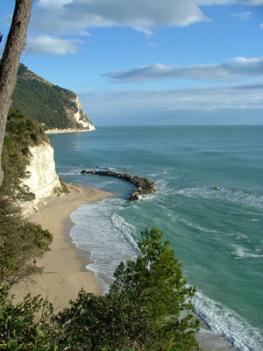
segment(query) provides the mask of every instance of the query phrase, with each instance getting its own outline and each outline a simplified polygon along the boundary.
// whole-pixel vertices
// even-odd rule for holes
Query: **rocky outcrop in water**
[[[156,191],[154,184],[154,182],[146,178],[136,176],[132,176],[126,173],[118,172],[109,170],[87,169],[88,170],[83,170],[82,169],[81,174],[87,174],[105,176],[109,176],[117,178],[128,182],[134,185],[135,187],[132,193],[129,197],[129,201],[133,201],[141,199],[143,195],[146,195],[152,193]]]

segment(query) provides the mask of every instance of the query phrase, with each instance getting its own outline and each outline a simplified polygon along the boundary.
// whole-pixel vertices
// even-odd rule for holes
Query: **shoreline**
[[[42,225],[43,229],[47,229],[53,234],[53,240],[48,251],[37,261],[37,265],[44,268],[43,273],[32,275],[20,281],[12,287],[11,292],[17,302],[21,301],[27,294],[36,295],[40,295],[54,305],[54,311],[58,312],[67,306],[70,300],[75,300],[81,288],[88,292],[98,295],[103,294],[103,287],[101,279],[96,276],[95,273],[86,267],[92,262],[90,258],[90,252],[83,250],[74,244],[70,235],[71,230],[74,225],[71,219],[71,214],[79,208],[82,204],[95,202],[113,195],[111,193],[93,188],[77,185],[67,184],[70,194],[64,194],[58,198],[51,198],[45,205],[41,206],[40,211],[30,217],[31,222]],[[222,336],[214,333],[204,321],[203,325],[197,335],[197,339],[202,351],[234,351],[236,350],[230,342]],[[52,222],[49,220],[52,214]]]
[[[49,129],[45,130],[45,134],[61,134],[78,133],[83,133],[95,131],[95,127],[87,129],[65,128],[67,129],[59,129],[55,128],[53,129]]]
[[[49,230],[53,236],[49,251],[45,252],[43,256],[37,260],[37,266],[43,267],[43,272],[39,274],[29,276],[20,281],[12,287],[11,294],[15,296],[15,301],[20,301],[29,293],[32,295],[40,295],[53,304],[56,312],[62,310],[68,303],[72,299],[76,298],[80,289],[84,288],[85,291],[99,295],[103,292],[100,282],[92,271],[87,270],[86,266],[91,262],[88,253],[77,247],[72,241],[70,234],[70,230],[74,225],[69,216],[83,204],[97,201],[111,196],[111,193],[92,188],[76,185],[67,184],[70,191],[70,194],[64,194],[57,198],[50,199],[45,206],[41,207],[40,211],[30,217],[30,221],[40,225],[45,229]]]

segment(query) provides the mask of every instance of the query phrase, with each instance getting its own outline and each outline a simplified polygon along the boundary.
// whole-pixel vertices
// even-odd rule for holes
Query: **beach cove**
[[[86,266],[89,262],[87,252],[84,253],[73,244],[69,235],[73,224],[70,219],[71,213],[85,203],[91,203],[102,199],[111,196],[111,193],[92,188],[68,184],[69,194],[64,194],[59,197],[50,199],[41,209],[30,218],[31,222],[41,225],[43,229],[47,229],[52,233],[53,239],[49,249],[36,263],[38,267],[43,267],[43,273],[31,276],[22,280],[12,288],[11,293],[15,295],[16,300],[19,301],[28,294],[41,296],[54,304],[55,312],[61,310],[66,307],[69,301],[76,298],[79,291],[83,288],[85,291],[96,294],[100,294],[102,290],[100,283],[91,271],[86,270]]]
[[[70,300],[75,300],[78,294],[81,289],[99,296],[104,293],[103,282],[107,287],[110,281],[104,276],[99,277],[91,270],[89,270],[89,265],[92,265],[92,260],[89,259],[89,252],[82,250],[74,244],[70,235],[73,225],[71,218],[72,214],[77,213],[83,205],[90,205],[112,196],[111,193],[94,188],[72,184],[67,184],[69,193],[56,198],[51,199],[41,206],[39,212],[36,213],[29,219],[34,223],[38,224],[52,233],[53,239],[50,247],[50,251],[46,252],[37,262],[38,266],[43,268],[43,272],[39,274],[28,277],[15,284],[11,290],[11,294],[14,294],[15,300],[20,302],[28,293],[32,296],[41,296],[45,299],[53,304],[55,312],[58,312],[67,306]],[[197,337],[201,347],[202,351],[234,351],[230,344],[222,337],[202,327]]]
[[[92,263],[87,266],[100,278],[111,277],[119,262],[135,255],[134,250],[141,231],[146,227],[157,227],[163,229],[166,239],[170,241],[181,264],[188,282],[196,286],[198,293],[194,302],[197,312],[215,333],[223,334],[241,350],[262,350],[262,316],[259,312],[262,305],[262,271],[259,266],[262,261],[262,245],[261,240],[263,197],[262,180],[262,127],[225,127],[221,126],[187,127],[180,126],[168,127],[159,127],[135,127],[97,128],[97,133],[62,135],[55,135],[50,137],[55,153],[57,171],[66,181],[102,189],[113,193],[113,197],[89,204],[84,204],[70,216],[75,225],[71,231],[71,237],[78,247],[90,254]],[[115,178],[92,175],[82,175],[81,171],[87,167],[108,169],[144,177],[154,181],[157,192],[140,201],[130,203],[126,201],[131,192],[131,185]]]

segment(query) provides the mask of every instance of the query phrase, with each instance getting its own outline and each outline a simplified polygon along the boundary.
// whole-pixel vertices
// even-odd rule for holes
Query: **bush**
[[[140,253],[136,260],[120,264],[115,273],[115,281],[111,287],[109,293],[104,297],[96,297],[81,291],[76,301],[71,303],[70,307],[64,310],[59,316],[59,323],[70,323],[64,342],[73,346],[72,350],[101,350],[105,348],[109,350],[147,350],[151,351],[172,350],[197,350],[198,346],[195,340],[195,334],[198,328],[198,323],[192,312],[193,308],[191,301],[195,291],[192,287],[188,287],[182,274],[181,267],[175,258],[174,253],[169,243],[162,241],[162,233],[157,229],[145,230],[139,243]]]
[[[50,304],[39,297],[32,298],[28,295],[22,303],[14,304],[11,298],[8,297],[8,289],[4,286],[0,285],[0,350],[31,351],[55,351],[59,349],[52,342],[56,340],[56,333],[57,331],[55,323],[51,319],[53,311],[51,304]]]
[[[11,110],[8,116],[2,158],[2,165],[5,176],[1,189],[1,193],[8,196],[13,199],[18,199],[28,201],[34,199],[34,194],[30,193],[27,189],[21,186],[20,179],[25,178],[26,176],[26,167],[29,163],[30,157],[30,147],[33,146],[38,145],[44,142],[47,142],[47,138],[41,126],[37,123],[25,117],[15,110]]]
[[[81,290],[76,301],[71,301],[69,306],[63,311],[55,316],[51,305],[39,298],[26,297],[21,304],[14,304],[8,297],[5,288],[0,288],[0,349],[12,350],[55,351],[186,351],[200,350],[194,337],[199,325],[192,313],[191,299],[194,293],[194,288],[187,287],[179,265],[169,244],[162,241],[162,233],[155,228],[142,233],[142,238],[139,243],[140,253],[136,260],[120,264],[115,273],[115,281],[106,296],[96,296]]]
[[[19,209],[12,205],[9,199],[0,197],[0,281],[11,285],[21,278],[40,270],[34,264],[34,258],[42,255],[47,250],[52,238],[50,233],[39,226],[24,220],[21,216]]]

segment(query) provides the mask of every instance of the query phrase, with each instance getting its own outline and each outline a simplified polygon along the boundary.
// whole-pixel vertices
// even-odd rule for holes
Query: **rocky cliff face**
[[[38,210],[38,207],[45,203],[47,199],[53,196],[57,196],[58,193],[61,192],[61,184],[58,176],[55,169],[54,155],[54,151],[49,143],[45,142],[45,143],[35,146],[29,148],[30,156],[29,163],[26,167],[26,178],[21,180],[21,186],[27,189],[28,192],[34,194],[34,199],[30,201],[20,202],[20,207],[21,205],[23,215],[27,216]]]
[[[21,64],[19,70],[17,83],[13,98],[13,107],[17,108],[22,114],[41,123],[45,130],[58,130],[90,131],[96,129],[85,113],[76,94],[73,92],[53,84],[31,71],[25,66]]]
[[[8,198],[21,207],[22,213],[25,217],[35,211],[50,197],[57,196],[66,191],[66,187],[56,174],[54,158],[54,151],[43,129],[40,124],[29,119],[17,111],[11,110],[8,116],[3,150],[2,161],[5,176],[4,181],[0,189],[0,195]]]
[[[87,119],[80,102],[78,97],[76,96],[73,100],[72,102],[75,104],[76,108],[76,112],[74,114],[73,112],[72,118],[73,122],[78,124],[79,125],[84,129],[87,129],[91,131],[95,130],[95,125],[94,127],[93,123],[88,120]]]
[[[74,94],[70,100],[72,103],[72,105],[66,109],[67,117],[71,120],[71,124],[72,126],[68,128],[50,128],[46,129],[46,133],[49,134],[66,133],[77,132],[94,131],[95,127],[93,123],[89,120],[87,118],[83,110],[80,102],[78,97]]]

